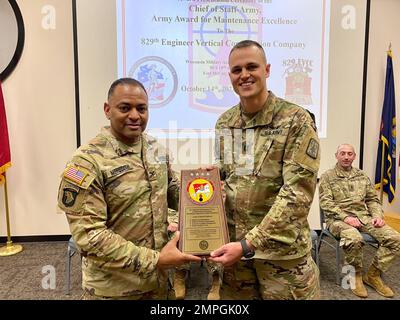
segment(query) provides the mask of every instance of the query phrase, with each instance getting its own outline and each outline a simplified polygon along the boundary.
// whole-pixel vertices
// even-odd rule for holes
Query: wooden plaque
[[[229,236],[221,189],[219,169],[217,167],[210,171],[197,169],[195,170],[181,170],[181,177],[180,199],[179,216],[179,228],[180,232],[179,249],[185,253],[201,256],[206,256],[216,249],[229,242]]]

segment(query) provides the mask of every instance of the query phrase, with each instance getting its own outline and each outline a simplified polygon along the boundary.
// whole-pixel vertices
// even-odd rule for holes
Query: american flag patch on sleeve
[[[81,185],[87,175],[87,173],[82,170],[77,169],[76,167],[70,166],[64,172],[64,177],[71,181]]]

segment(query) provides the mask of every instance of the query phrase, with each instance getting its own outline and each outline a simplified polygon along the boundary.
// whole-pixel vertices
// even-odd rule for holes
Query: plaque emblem
[[[207,241],[205,240],[201,240],[203,241],[200,241],[199,245],[200,249],[205,250],[209,247],[207,246],[209,246]]]
[[[213,184],[209,181],[205,179],[196,179],[194,180],[188,184],[187,191],[191,200],[198,204],[205,204],[211,200],[214,193],[214,189]]]

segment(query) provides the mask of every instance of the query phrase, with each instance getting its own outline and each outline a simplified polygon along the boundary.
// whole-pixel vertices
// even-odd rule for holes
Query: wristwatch
[[[247,239],[242,239],[240,242],[242,247],[243,255],[244,258],[251,258],[255,255],[255,251],[254,251],[248,247],[246,240]]]

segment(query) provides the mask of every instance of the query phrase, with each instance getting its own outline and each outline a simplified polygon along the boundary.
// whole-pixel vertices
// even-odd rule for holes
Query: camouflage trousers
[[[300,258],[291,260],[263,260],[259,259],[245,260],[241,260],[232,267],[225,267],[224,273],[223,284],[221,290],[221,300],[306,300],[319,299],[320,295],[319,276],[319,271],[315,263],[310,254]]]
[[[173,293],[171,284],[167,276],[167,272],[166,274],[159,278],[159,287],[155,290],[144,293],[131,294],[127,295],[119,296],[102,296],[96,295],[94,289],[83,288],[84,292],[80,300],[166,300],[173,299],[172,295]]]
[[[89,290],[85,289],[83,294],[81,298],[81,300],[166,300],[168,299],[168,295],[167,291],[163,292],[158,291],[160,290],[148,292],[143,294],[125,296],[115,297],[108,297],[95,295],[94,293]]]
[[[388,225],[378,228],[375,227],[371,224],[362,225],[359,229],[353,227],[342,221],[334,221],[328,225],[329,231],[336,237],[340,238],[340,245],[343,249],[345,254],[345,263],[351,265],[357,269],[363,269],[363,256],[362,249],[364,242],[360,232],[364,232],[369,234],[376,239],[379,244],[379,246],[372,263],[376,268],[383,272],[387,272],[395,257],[400,255],[400,233],[396,231]]]

